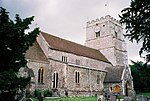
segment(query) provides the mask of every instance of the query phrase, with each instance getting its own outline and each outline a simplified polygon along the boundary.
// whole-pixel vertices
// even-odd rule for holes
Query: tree
[[[25,34],[25,30],[29,29],[29,26],[34,19],[34,17],[33,16],[28,18],[22,19],[20,18],[18,14],[16,14],[15,19],[15,21],[14,21],[10,19],[8,14],[9,14],[4,8],[0,7],[0,59],[1,57],[0,64],[0,100],[3,101],[18,101],[20,97],[19,95],[23,94],[25,88],[30,81],[30,77],[22,77],[18,76],[19,69],[23,67],[26,67],[27,62],[25,58],[25,54],[31,45],[32,46],[36,38],[39,33],[39,28],[35,28],[33,31],[26,33]]]
[[[131,0],[131,3],[129,7],[125,8],[121,11],[122,14],[120,16],[120,22],[123,24],[125,24],[125,29],[127,29],[127,34],[124,35],[129,38],[129,40],[133,42],[134,40],[138,43],[142,41],[142,46],[139,52],[140,56],[144,51],[148,53],[150,52],[150,1],[148,0]]]
[[[150,70],[150,65],[146,65],[142,62],[136,61],[138,62],[131,61],[133,65],[128,65],[131,67],[131,71],[133,78],[134,87],[136,91],[139,91],[144,92],[146,90],[150,90],[149,83],[150,85],[150,72],[149,74]]]

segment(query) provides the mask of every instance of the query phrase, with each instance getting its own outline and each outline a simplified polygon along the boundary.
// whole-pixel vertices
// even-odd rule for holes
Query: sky
[[[34,21],[31,27],[35,27],[39,26],[41,31],[47,32],[56,36],[75,42],[80,44],[84,44],[85,40],[86,32],[85,26],[86,28],[86,22],[89,21],[94,20],[98,18],[103,17],[109,14],[111,16],[119,20],[119,16],[117,15],[121,14],[121,10],[124,8],[129,6],[130,2],[130,0],[0,0],[0,6],[5,8],[9,12],[11,19],[14,19],[15,15],[15,14],[19,14],[21,18],[27,18],[25,17],[35,16]],[[143,59],[139,57],[138,52],[140,48],[140,45],[135,44],[137,43],[132,43],[127,40],[129,39],[126,39],[127,47],[129,62],[130,64],[130,60],[139,61],[143,60]]]

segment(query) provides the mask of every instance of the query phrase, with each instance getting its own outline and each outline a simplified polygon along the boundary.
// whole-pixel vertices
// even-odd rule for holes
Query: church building
[[[53,91],[54,96],[68,96],[91,96],[99,94],[100,96],[104,91],[113,92],[113,89],[117,84],[120,88],[120,94],[130,96],[133,90],[133,85],[131,73],[130,69],[128,66],[128,60],[127,55],[126,44],[123,35],[123,29],[119,21],[108,15],[99,19],[98,19],[87,22],[86,31],[86,38],[85,45],[81,45],[64,39],[58,37],[41,31],[39,36],[38,36],[36,41],[32,47],[30,47],[26,54],[26,58],[28,62],[27,65],[28,70],[26,70],[31,78],[31,86],[30,90],[33,91],[37,89],[44,90],[48,89]]]

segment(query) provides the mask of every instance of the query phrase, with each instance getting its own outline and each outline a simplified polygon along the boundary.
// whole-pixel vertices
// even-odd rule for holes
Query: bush
[[[50,90],[44,90],[44,96],[47,97],[52,97],[52,91]]]
[[[38,98],[40,95],[42,91],[37,89],[34,91],[34,96]]]
[[[50,90],[45,90],[42,92],[42,90],[40,90],[36,89],[34,92],[34,96],[38,98],[39,97],[41,93],[43,93],[44,97],[52,97],[52,91]]]

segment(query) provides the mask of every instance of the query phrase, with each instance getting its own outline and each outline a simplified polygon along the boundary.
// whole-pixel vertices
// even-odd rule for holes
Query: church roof
[[[36,42],[32,45],[34,46],[29,47],[29,49],[27,51],[25,57],[26,55],[26,59],[30,59],[39,61],[43,61],[48,62],[48,60],[44,53],[40,47],[37,41],[34,41]]]
[[[125,67],[121,66],[123,67],[108,67],[106,68],[107,72],[104,82],[105,83],[117,83],[121,82],[121,78],[123,73],[123,71]]]
[[[110,63],[103,54],[99,51],[95,49],[90,48],[76,43],[63,39],[49,34],[47,33],[41,32],[42,35],[50,46],[51,48],[52,49],[65,52],[70,53],[77,55],[86,57],[102,61],[109,63]]]

